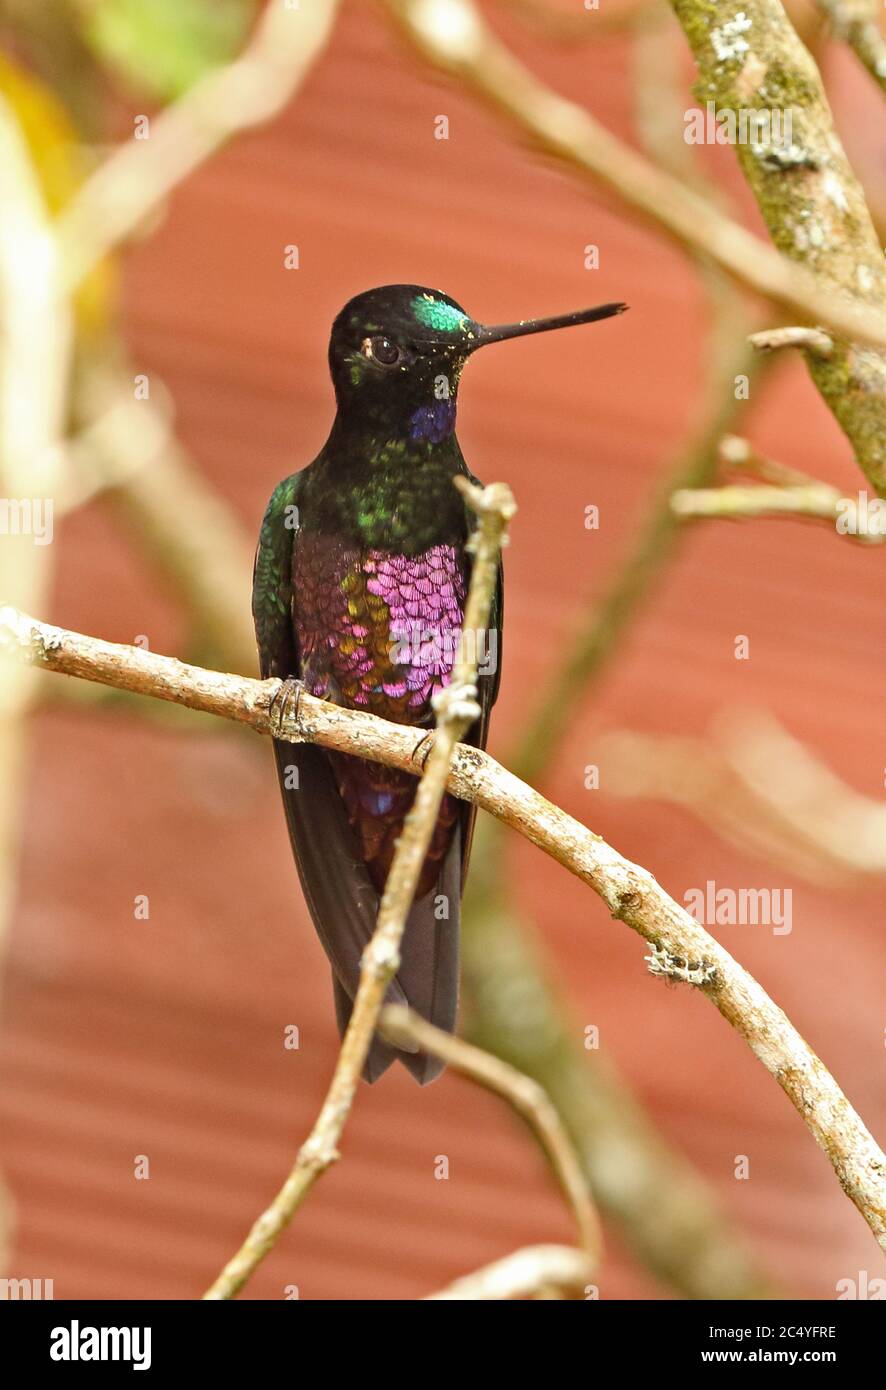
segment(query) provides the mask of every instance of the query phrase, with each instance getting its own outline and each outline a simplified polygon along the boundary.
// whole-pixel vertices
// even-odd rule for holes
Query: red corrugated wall
[[[392,280],[440,286],[489,322],[623,298],[633,306],[627,318],[577,333],[510,344],[473,362],[462,385],[459,438],[475,472],[511,483],[520,505],[507,562],[506,667],[491,749],[505,748],[588,595],[601,592],[696,406],[703,374],[705,310],[696,278],[680,254],[624,217],[610,199],[525,151],[491,115],[422,71],[373,8],[350,3],[326,55],[284,117],[222,153],[174,196],[163,224],[126,258],[126,325],[135,365],[171,387],[182,438],[253,535],[274,482],[315,454],[332,416],[325,357],[330,319],[352,292]],[[310,928],[290,860],[268,748],[249,735],[70,709],[46,676],[46,701],[33,721],[20,886],[2,1018],[0,1157],[19,1209],[11,1275],[54,1278],[56,1297],[196,1297],[283,1178],[322,1097],[337,1046],[326,962]],[[685,813],[583,790],[583,770],[605,725],[695,733],[726,704],[765,704],[861,792],[883,796],[886,712],[884,587],[879,556],[810,527],[764,522],[693,530],[593,703],[587,703],[548,783],[555,797],[679,895],[704,881],[794,888],[794,932],[781,938],[752,927],[722,927],[722,938],[773,994],[835,1073],[874,1131],[886,1132],[884,886],[824,892],[729,847]],[[592,894],[525,844],[513,844],[514,880],[537,917],[582,1022],[591,1022],[671,1140],[697,1163],[772,1274],[801,1295],[833,1296],[836,1280],[879,1268],[874,1242],[782,1092],[705,1000],[649,979],[642,945]],[[304,1298],[413,1298],[527,1241],[570,1239],[570,1225],[533,1146],[498,1102],[450,1075],[423,1091],[397,1070],[359,1096],[339,1165],[325,1178],[244,1296],[278,1298],[294,1283]],[[52,620],[123,642],[145,633],[154,651],[183,652],[187,633],[174,603],[98,504],[62,525]],[[853,491],[859,484],[846,443],[797,362],[786,362],[749,419],[755,440],[774,455]],[[518,42],[545,75],[626,135],[631,126],[623,42],[550,50],[524,37]],[[886,168],[886,134],[859,73],[831,59],[837,110],[862,169]],[[663,1292],[626,1257],[613,1231],[600,1281],[603,1296],[653,1296]],[[734,634],[750,634],[752,660],[733,660]],[[150,895],[150,921],[133,920],[135,895]],[[583,269],[586,243],[601,246],[600,270]],[[733,1179],[735,1155],[750,1156],[750,1181]],[[300,270],[283,269],[284,246],[300,246]],[[599,533],[582,525],[588,503],[601,507]],[[298,1024],[301,1050],[283,1049],[283,1029]],[[450,116],[450,140],[432,138],[436,115]],[[137,1154],[150,1156],[150,1180],[133,1177]],[[434,1179],[436,1155],[450,1157],[449,1181]],[[729,176],[731,153],[713,160]]]

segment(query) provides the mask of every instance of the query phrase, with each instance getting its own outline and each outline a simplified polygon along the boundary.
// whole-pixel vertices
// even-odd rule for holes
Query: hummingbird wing
[[[307,905],[336,979],[347,981],[356,989],[362,953],[375,927],[379,900],[357,848],[327,755],[318,746],[274,740],[274,751],[289,836]],[[273,493],[264,516],[254,566],[252,605],[262,678],[299,678],[301,673],[292,608],[292,547],[298,528],[299,473],[283,480]],[[402,988],[395,980],[387,991],[388,1002],[407,1002]]]

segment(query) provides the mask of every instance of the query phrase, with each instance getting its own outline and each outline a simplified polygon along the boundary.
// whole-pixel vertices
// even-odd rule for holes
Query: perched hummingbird
[[[484,344],[611,317],[628,306],[608,304],[558,317],[484,328],[448,296],[416,285],[393,285],[366,291],[348,302],[333,323],[328,356],[338,410],[328,439],[314,462],[277,485],[263,518],[254,569],[253,610],[262,676],[298,680],[315,696],[418,728],[433,726],[432,697],[451,677],[472,566],[465,546],[475,522],[451,480],[459,474],[473,481],[455,435],[458,382],[467,357]],[[337,1021],[344,1032],[358,984],[361,955],[375,927],[379,903],[402,824],[414,797],[416,779],[400,771],[311,745],[274,742],[289,834],[308,907],[332,968]],[[387,993],[388,1002],[405,1002],[441,1029],[454,1030],[457,1006],[460,899],[468,862],[475,809],[446,795],[403,936],[400,968]],[[467,738],[482,749],[499,686],[503,587],[500,575],[478,687],[481,716]],[[366,1062],[364,1079],[374,1082],[397,1057],[422,1084],[440,1074],[442,1062],[399,1049],[377,1034]]]

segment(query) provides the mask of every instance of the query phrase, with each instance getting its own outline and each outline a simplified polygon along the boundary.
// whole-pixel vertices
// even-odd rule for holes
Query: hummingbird
[[[312,463],[279,482],[264,513],[255,559],[252,605],[262,677],[298,683],[316,697],[420,729],[433,727],[432,698],[451,680],[471,573],[470,537],[476,521],[452,480],[459,475],[476,483],[464,460],[455,432],[459,380],[468,357],[487,344],[608,318],[628,307],[614,302],[556,317],[483,327],[447,294],[415,285],[389,285],[352,297],[333,322],[328,360],[337,408],[329,437]],[[338,1031],[347,1027],[358,984],[362,952],[374,931],[381,895],[416,782],[409,774],[316,745],[273,742],[289,835],[307,906],[331,966]],[[457,1013],[460,903],[469,857],[476,808],[445,795],[402,938],[400,965],[385,1001],[405,1003],[439,1028],[453,1032]],[[500,682],[503,591],[501,566],[487,634],[477,634],[479,717],[465,739],[483,749]],[[376,1033],[362,1075],[373,1083],[397,1058],[422,1085],[444,1070],[438,1059],[397,1046]]]

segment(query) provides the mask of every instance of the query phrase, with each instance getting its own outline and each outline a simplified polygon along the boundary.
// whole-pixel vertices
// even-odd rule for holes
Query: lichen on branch
[[[777,249],[814,274],[837,299],[876,308],[886,306],[886,263],[863,191],[840,142],[817,66],[791,24],[779,0],[671,0],[699,67],[694,93],[702,107],[710,100],[720,112],[762,111],[788,121],[789,140],[736,142],[736,155]],[[886,352],[838,338],[829,358],[805,354],[812,378],[852,445],[858,463],[876,490],[886,491]]]

